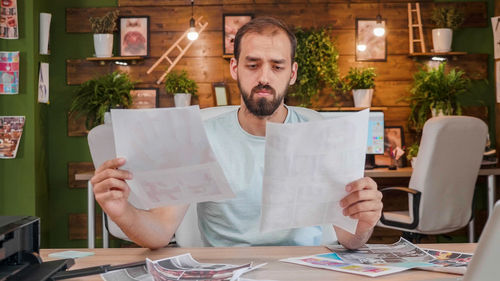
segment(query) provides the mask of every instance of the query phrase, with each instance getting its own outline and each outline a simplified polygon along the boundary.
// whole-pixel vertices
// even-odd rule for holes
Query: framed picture
[[[386,21],[384,20],[378,23],[376,19],[356,19],[356,43],[355,47],[356,61],[387,61],[387,51],[386,34],[385,32],[380,36],[375,35],[375,28],[380,27],[386,28]]]
[[[389,167],[395,164],[399,167],[403,167],[406,166],[406,157],[400,156],[396,163],[392,163],[391,152],[394,154],[402,153],[404,145],[404,132],[402,126],[386,126],[384,129],[384,155],[375,155],[375,165],[380,167]]]
[[[234,40],[238,29],[253,18],[253,14],[223,14],[223,45],[224,55],[234,55]]]
[[[213,92],[214,102],[216,106],[225,106],[230,104],[229,101],[229,94],[228,89],[225,83],[223,82],[215,82],[217,83],[213,83]]]
[[[149,16],[124,16],[119,18],[120,49],[119,56],[149,56]]]
[[[133,99],[133,102],[131,108],[135,109],[154,108],[158,107],[159,103],[159,99],[158,90],[157,88],[137,88],[132,90],[131,89],[130,93]]]

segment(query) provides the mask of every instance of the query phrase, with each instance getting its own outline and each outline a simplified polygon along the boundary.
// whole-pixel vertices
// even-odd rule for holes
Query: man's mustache
[[[257,92],[261,90],[267,90],[271,92],[274,97],[275,93],[275,89],[269,85],[266,85],[260,84],[256,86],[251,90],[252,95]]]

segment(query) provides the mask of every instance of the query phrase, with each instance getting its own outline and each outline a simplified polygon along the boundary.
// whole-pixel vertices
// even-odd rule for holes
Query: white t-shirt
[[[266,233],[259,233],[260,224],[262,189],[262,183],[264,171],[265,138],[249,134],[241,128],[237,115],[238,109],[220,115],[205,121],[205,126],[209,141],[230,185],[237,197],[232,199],[216,202],[211,201],[198,204],[197,209],[199,220],[199,227],[206,246],[247,246],[270,245],[302,245],[306,246],[319,245],[322,240],[322,230],[320,226],[291,229]],[[288,107],[288,113],[285,123],[307,122],[308,120]]]

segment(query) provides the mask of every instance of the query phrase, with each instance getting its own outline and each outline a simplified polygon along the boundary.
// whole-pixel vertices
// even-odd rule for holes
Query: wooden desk
[[[246,278],[273,280],[347,280],[351,281],[366,280],[374,280],[373,278],[316,268],[281,262],[279,260],[285,258],[311,255],[330,252],[326,247],[234,247],[231,248],[165,248],[153,251],[147,249],[135,248],[103,249],[93,249],[88,251],[95,252],[95,256],[76,259],[76,264],[70,269],[75,269],[106,264],[119,264],[145,260],[146,257],[154,260],[182,254],[189,253],[200,262],[239,264],[244,264],[252,261],[257,264],[267,262],[267,265],[242,276]],[[433,278],[453,277],[457,275],[417,270],[410,270],[400,273],[379,277],[375,280],[390,281],[399,281],[422,280]],[[477,244],[422,244],[421,247],[473,253]],[[54,259],[48,257],[49,253],[61,251],[63,249],[41,249],[42,260],[47,261]],[[99,275],[89,276],[70,280],[101,280]]]

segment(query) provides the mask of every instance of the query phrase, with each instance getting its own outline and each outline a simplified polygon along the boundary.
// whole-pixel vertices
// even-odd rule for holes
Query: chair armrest
[[[384,224],[389,226],[393,226],[401,228],[414,229],[418,226],[419,222],[419,210],[421,195],[420,191],[405,187],[391,187],[385,188],[380,190],[383,194],[392,191],[404,192],[412,196],[413,201],[412,204],[413,207],[411,211],[411,215],[413,216],[413,220],[410,224],[395,221],[387,220],[384,215],[384,213],[382,210],[380,221]]]

